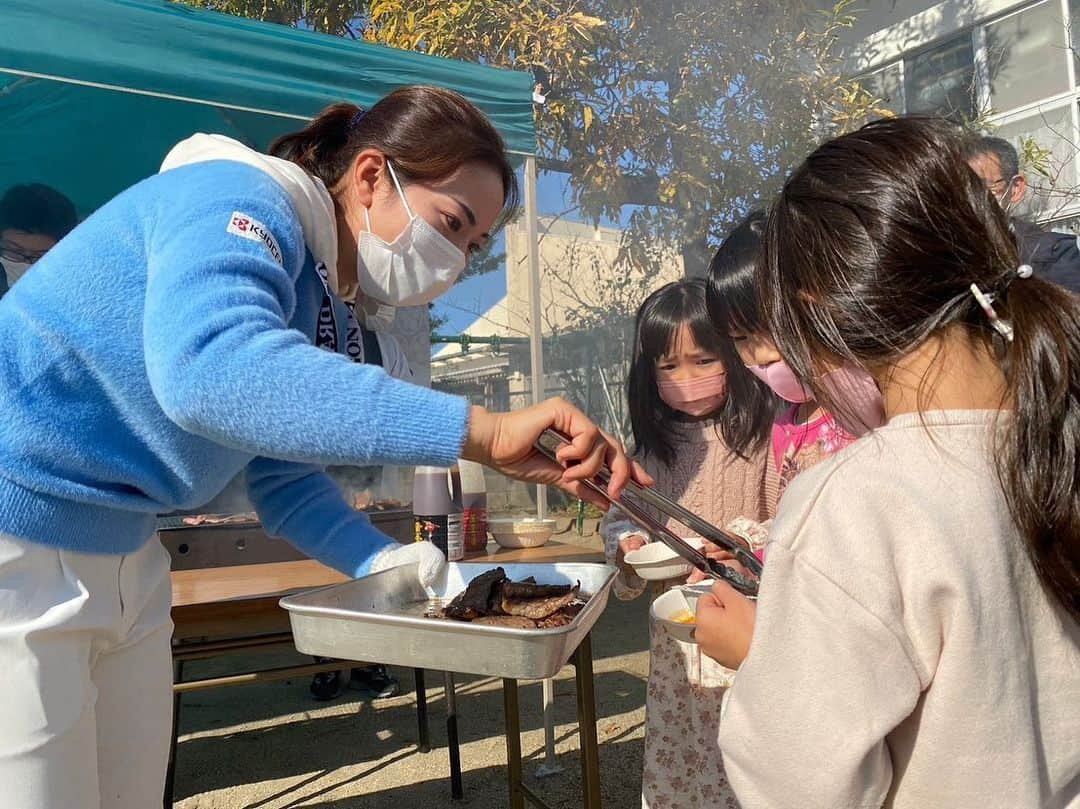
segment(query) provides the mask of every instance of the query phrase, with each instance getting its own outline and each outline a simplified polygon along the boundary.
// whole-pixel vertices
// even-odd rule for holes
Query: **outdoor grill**
[[[187,570],[294,561],[308,558],[282,538],[269,536],[255,517],[242,521],[210,522],[194,525],[184,523],[182,517],[170,516],[159,518],[158,535],[171,556],[173,570]],[[413,516],[410,508],[365,511],[377,529],[403,543],[413,541]]]

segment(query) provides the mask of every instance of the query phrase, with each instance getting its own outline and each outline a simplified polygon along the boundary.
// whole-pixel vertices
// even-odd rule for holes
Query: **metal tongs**
[[[664,544],[708,577],[726,581],[735,589],[747,596],[757,596],[758,582],[716,560],[710,559],[651,516],[644,504],[689,528],[705,539],[727,550],[754,576],[760,577],[762,566],[746,541],[709,523],[660,493],[642,486],[631,480],[626,486],[619,500],[612,500],[606,492],[610,479],[610,471],[606,466],[592,479],[584,479],[584,485],[607,500],[651,536]],[[557,450],[569,440],[556,431],[548,428],[538,439],[534,447],[546,457],[558,463]]]

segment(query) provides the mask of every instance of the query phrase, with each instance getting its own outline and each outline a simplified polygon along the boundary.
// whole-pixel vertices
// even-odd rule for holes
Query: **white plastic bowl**
[[[488,529],[497,544],[504,548],[511,549],[518,549],[539,547],[545,544],[550,538],[555,530],[556,524],[555,520],[519,517],[490,517],[488,521]]]
[[[690,611],[696,614],[697,604],[698,600],[702,595],[710,592],[714,582],[710,579],[690,585],[683,585],[678,588],[683,594],[689,606]]]
[[[694,636],[695,624],[671,620],[673,616],[686,613],[695,614],[682,589],[676,588],[668,591],[655,599],[651,606],[650,611],[653,618],[664,626],[674,638],[687,643],[696,643]]]
[[[637,575],[643,579],[654,581],[688,576],[693,568],[689,563],[661,542],[652,542],[639,549],[625,555],[625,562],[633,567]],[[703,545],[701,538],[690,538],[685,541],[692,546],[700,549]]]

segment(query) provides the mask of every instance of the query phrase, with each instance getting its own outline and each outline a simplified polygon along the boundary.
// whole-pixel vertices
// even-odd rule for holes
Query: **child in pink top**
[[[788,483],[799,473],[838,452],[854,440],[853,434],[880,425],[883,409],[876,388],[870,389],[863,380],[840,368],[828,374],[830,382],[845,391],[849,399],[860,404],[846,416],[851,429],[845,429],[834,416],[821,409],[804,386],[800,384],[780,355],[762,322],[755,280],[762,249],[761,237],[766,223],[765,212],[758,211],[750,214],[723,242],[710,266],[707,300],[710,317],[716,328],[731,339],[722,342],[722,359],[726,365],[741,363],[755,376],[766,383],[778,397],[789,403],[772,427],[768,497],[769,514],[775,513],[777,503]],[[728,527],[750,539],[755,548],[761,548],[767,536],[768,524],[761,525],[749,520],[741,520]]]
[[[842,449],[853,441],[853,436],[837,423],[833,416],[819,408],[811,401],[805,405],[793,404],[783,412],[773,425],[771,438],[773,467],[779,478],[778,494],[782,494],[785,487],[800,471],[814,465]],[[799,421],[799,412],[808,406],[815,409],[809,420]]]

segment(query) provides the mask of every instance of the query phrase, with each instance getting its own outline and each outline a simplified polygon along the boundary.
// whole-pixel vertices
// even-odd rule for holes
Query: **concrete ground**
[[[174,805],[180,809],[284,809],[303,806],[324,809],[404,809],[445,806],[461,809],[490,809],[507,805],[506,762],[501,680],[463,675],[455,679],[465,797],[457,802],[450,799],[442,677],[429,671],[427,686],[433,751],[423,755],[416,750],[417,726],[411,671],[395,669],[403,694],[373,703],[366,695],[350,690],[333,702],[317,703],[308,694],[308,680],[248,685],[186,694],[181,715]],[[592,634],[604,807],[640,806],[645,692],[648,664],[647,598],[621,604],[613,596]],[[565,667],[556,680],[557,758],[563,772],[538,779],[536,772],[544,757],[541,684],[530,681],[519,686],[525,779],[553,808],[581,806],[581,782],[573,668]],[[187,664],[186,677],[253,665],[283,665],[304,660],[295,654],[280,653],[241,661],[222,659]]]

